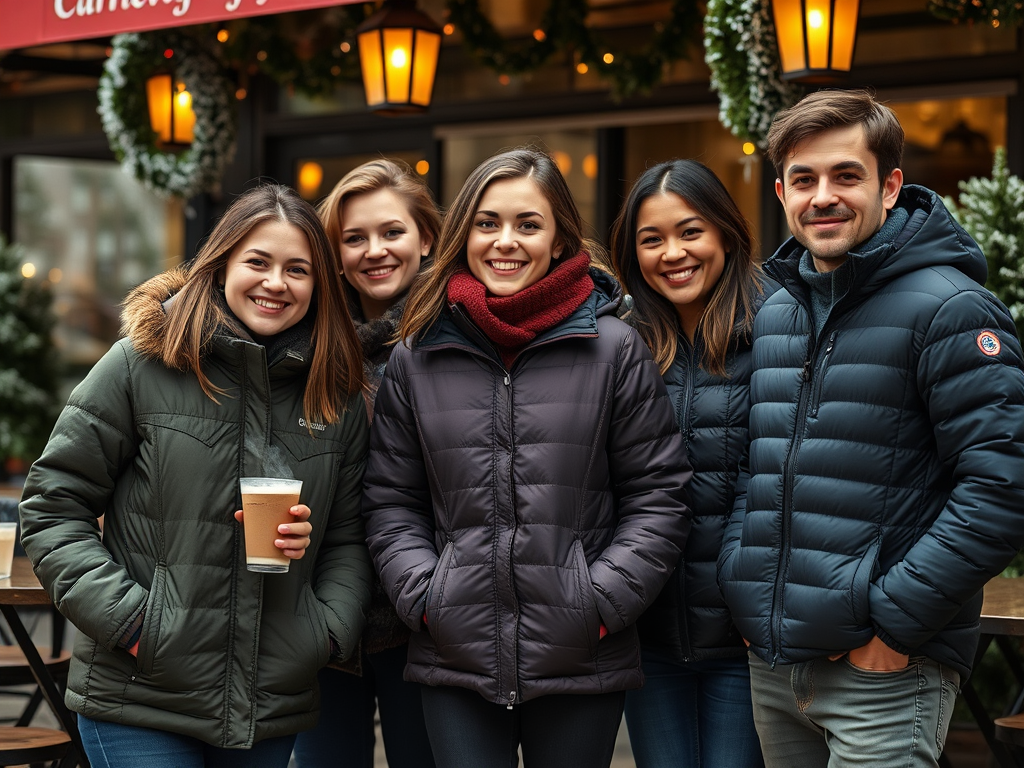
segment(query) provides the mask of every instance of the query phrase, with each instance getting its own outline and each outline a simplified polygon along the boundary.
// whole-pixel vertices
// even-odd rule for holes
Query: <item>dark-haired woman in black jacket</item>
[[[690,492],[693,524],[682,559],[667,586],[638,623],[643,649],[644,687],[628,694],[625,715],[638,768],[754,768],[763,764],[752,715],[748,670],[744,644],[732,621],[717,584],[716,565],[726,523],[731,512],[739,463],[748,441],[750,335],[754,314],[763,301],[764,287],[745,219],[717,177],[700,162],[676,159],[648,169],[635,183],[613,230],[613,263],[634,304],[627,318],[649,345],[666,383],[694,472]]]

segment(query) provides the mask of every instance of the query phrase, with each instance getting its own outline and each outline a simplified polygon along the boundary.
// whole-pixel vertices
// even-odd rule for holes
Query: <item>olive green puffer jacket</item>
[[[361,396],[354,396],[338,423],[307,428],[301,407],[310,355],[307,334],[292,334],[287,345],[272,339],[269,365],[267,348],[229,330],[217,335],[203,365],[211,381],[226,391],[219,405],[204,394],[195,375],[170,369],[151,355],[166,318],[159,302],[178,288],[174,274],[147,283],[130,299],[126,324],[129,337],[115,344],[74,391],[43,454],[30,471],[21,508],[24,546],[40,579],[58,608],[78,629],[66,695],[68,707],[88,717],[186,734],[218,747],[243,748],[261,740],[305,730],[315,725],[319,705],[315,674],[333,651],[337,660],[350,655],[362,631],[372,574],[359,507],[368,430]],[[268,448],[303,483],[301,501],[312,510],[312,543],[302,559],[291,562],[288,574],[263,575],[246,571],[242,527],[232,516],[240,508],[239,477],[273,472],[264,462]],[[121,647],[142,615],[142,627],[137,659]],[[104,515],[102,540],[97,518]]]

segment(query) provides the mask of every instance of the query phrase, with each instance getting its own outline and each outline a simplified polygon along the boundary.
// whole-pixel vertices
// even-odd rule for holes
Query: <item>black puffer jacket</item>
[[[717,563],[726,524],[732,511],[740,462],[748,442],[749,395],[751,353],[750,339],[738,329],[726,360],[727,376],[708,373],[700,364],[703,342],[698,332],[694,347],[680,334],[675,359],[663,376],[694,474],[688,487],[693,518],[685,549],[675,572],[650,609],[642,615],[637,625],[644,648],[672,658],[676,663],[744,655],[746,650],[727,608],[717,582]],[[758,307],[777,286],[773,282],[758,299]]]
[[[399,614],[414,629],[405,678],[420,683],[470,688],[495,703],[512,704],[554,693],[597,693],[638,687],[642,681],[635,621],[657,594],[674,567],[690,524],[683,491],[690,474],[661,376],[638,334],[614,316],[618,293],[609,278],[591,270],[598,287],[573,315],[532,342],[506,372],[492,346],[459,307],[453,307],[411,347],[397,346],[378,390],[363,504],[371,555]],[[612,633],[599,642],[601,623]]]
[[[733,617],[754,653],[769,663],[793,663],[861,647],[875,635],[900,652],[921,654],[968,674],[977,644],[982,587],[1024,543],[1024,374],[1014,326],[1005,308],[981,285],[987,272],[983,255],[934,194],[920,187],[906,186],[898,200],[910,219],[893,241],[864,253],[853,253],[851,290],[831,311],[819,336],[813,339],[808,291],[797,270],[803,248],[789,240],[765,267],[785,288],[766,302],[755,322],[749,485],[731,521],[720,561],[720,580]]]

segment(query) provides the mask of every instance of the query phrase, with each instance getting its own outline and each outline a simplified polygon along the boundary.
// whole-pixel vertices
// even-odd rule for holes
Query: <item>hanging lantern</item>
[[[158,139],[159,144],[169,148],[180,148],[190,145],[194,139],[195,114],[192,107],[192,99],[183,82],[175,80],[171,73],[158,73],[148,78],[146,86],[148,106],[151,126]]]
[[[772,9],[782,71],[782,79],[808,83],[831,83],[843,79],[851,69],[856,39],[859,0],[771,0]]]
[[[387,115],[398,115],[425,111],[430,104],[440,48],[441,30],[431,18],[417,9],[414,0],[388,0],[381,9],[360,25],[356,31],[367,106],[374,112]]]

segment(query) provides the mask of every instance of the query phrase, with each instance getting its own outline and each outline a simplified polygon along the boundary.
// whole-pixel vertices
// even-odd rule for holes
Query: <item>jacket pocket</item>
[[[149,676],[153,673],[160,635],[160,627],[164,603],[166,575],[166,566],[159,562],[155,569],[143,621],[137,659],[138,668],[141,674]]]
[[[318,669],[326,664],[330,657],[331,648],[329,631],[324,611],[324,607],[316,596],[309,582],[304,582],[302,590],[306,606],[305,611],[312,630],[312,635],[318,653],[315,667]]]
[[[876,540],[864,554],[855,572],[851,588],[851,601],[853,620],[857,625],[870,626],[870,617],[869,594],[870,586],[876,567],[880,544]]]
[[[428,631],[432,638],[439,644],[441,643],[440,627],[441,609],[443,602],[444,585],[454,552],[454,544],[448,540],[443,549],[427,587],[425,599],[425,611]]]
[[[599,639],[601,620],[597,605],[593,584],[590,578],[589,567],[584,552],[582,542],[576,538],[573,543],[573,554],[575,563],[577,579],[578,601],[587,647],[591,655],[596,655]]]

